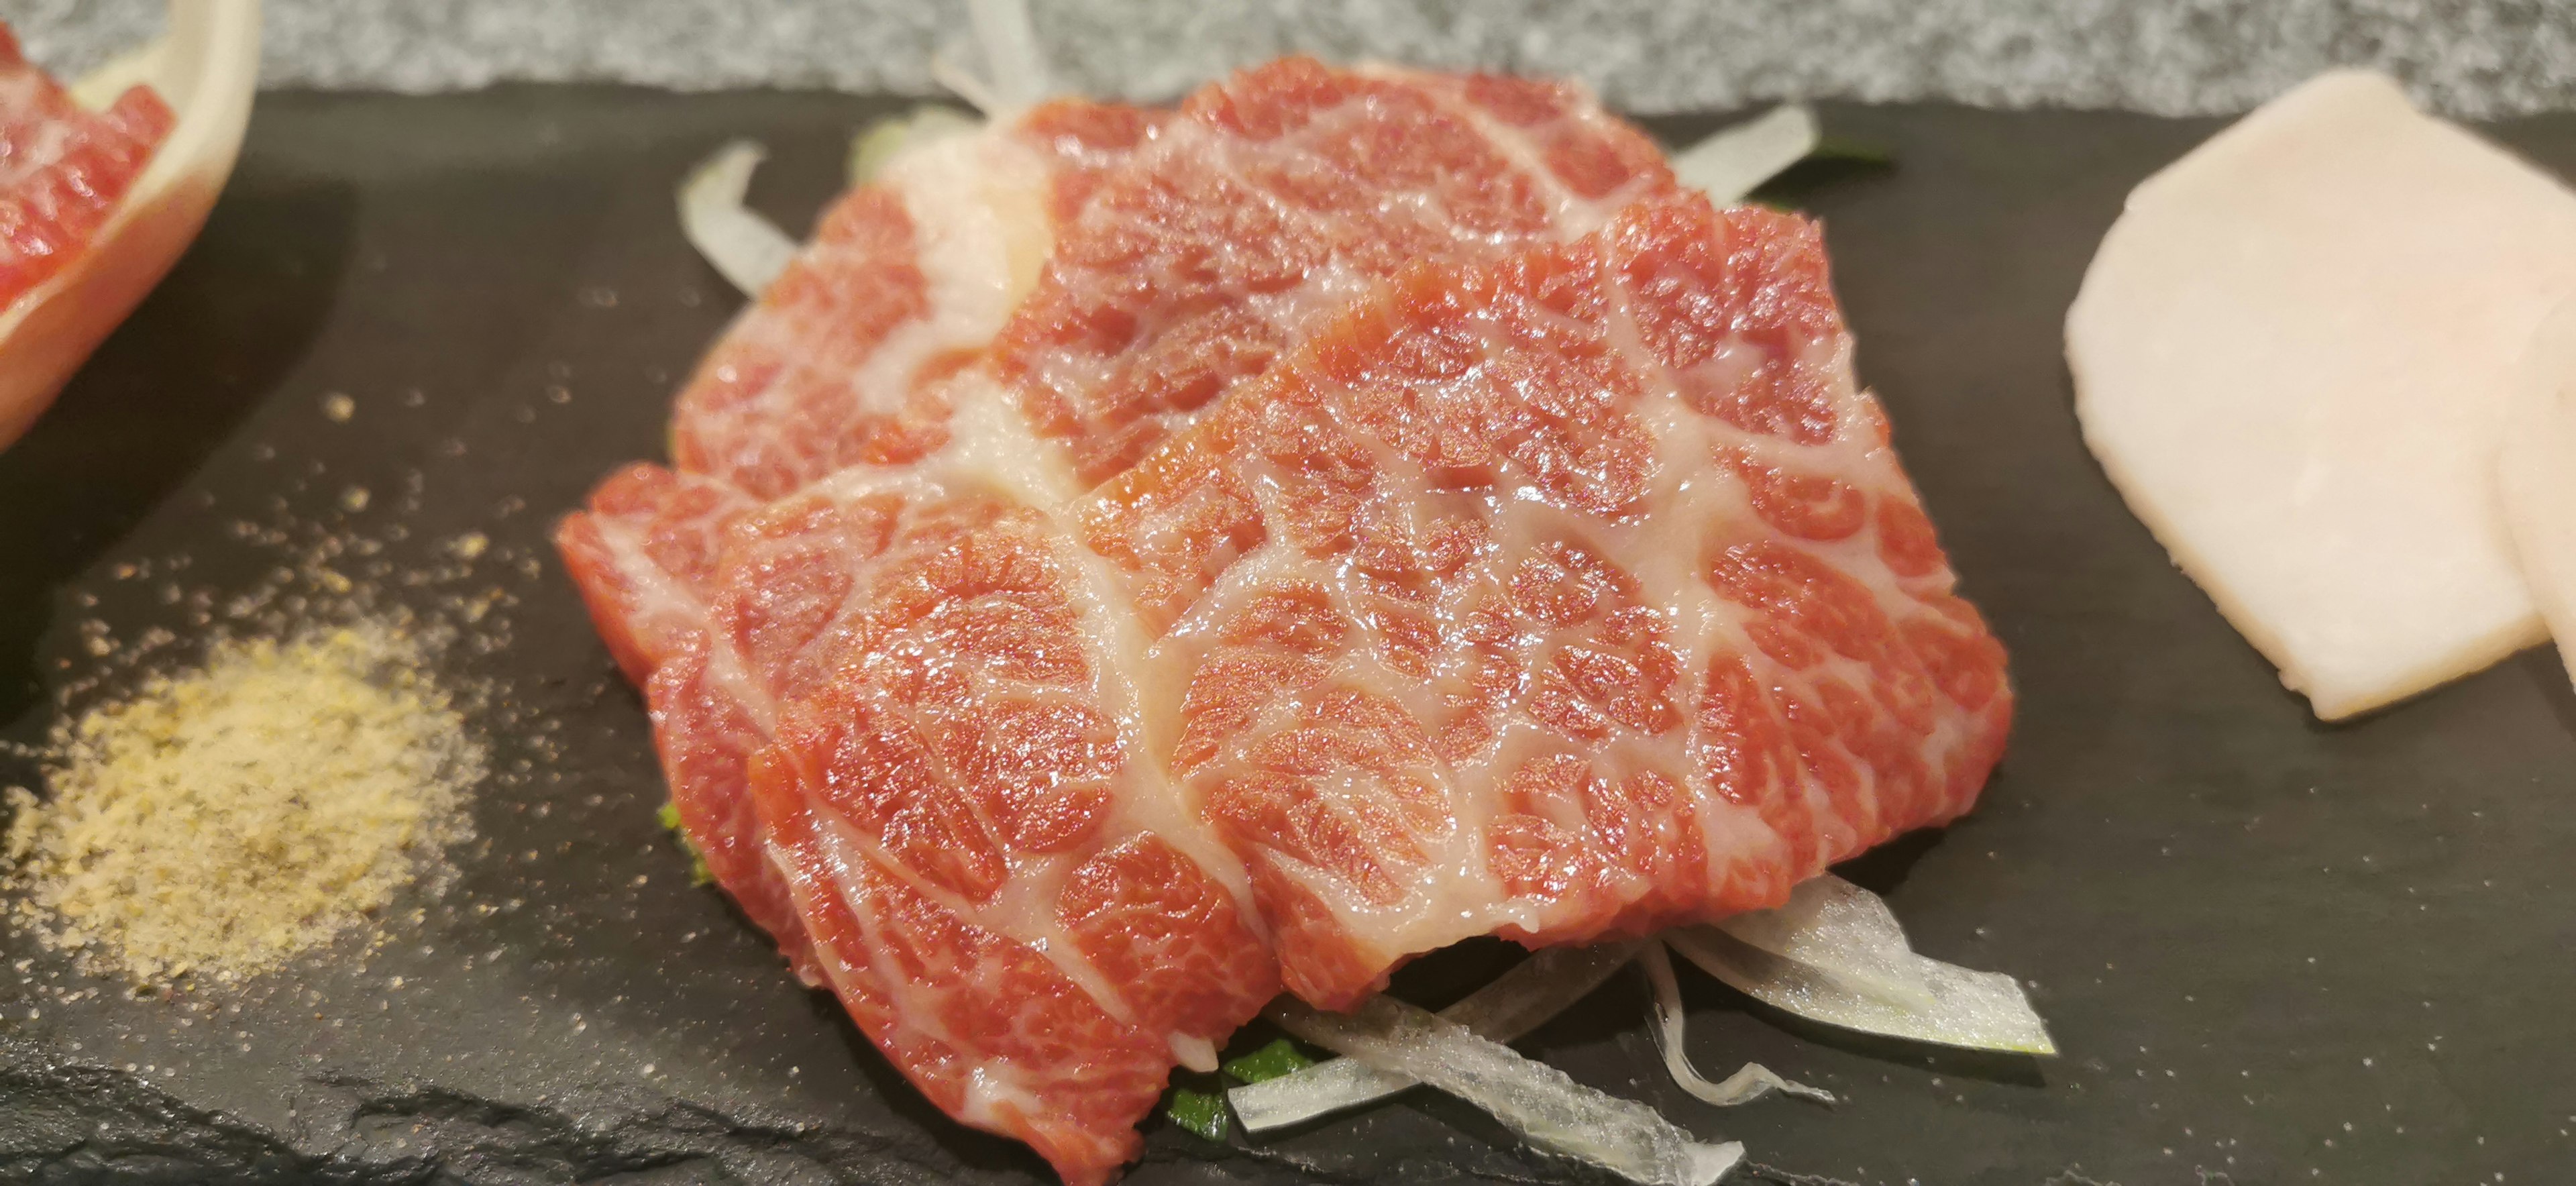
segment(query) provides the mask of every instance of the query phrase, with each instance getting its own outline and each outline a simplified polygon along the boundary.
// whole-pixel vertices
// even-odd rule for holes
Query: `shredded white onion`
[[[975,41],[982,52],[987,73],[980,77],[959,63],[955,44],[947,45],[931,54],[930,71],[934,80],[971,104],[987,117],[1010,118],[1054,93],[1049,67],[1037,40],[1025,0],[967,0]]]
[[[988,117],[1006,116],[1010,110],[990,84],[956,61],[958,45],[951,42],[934,51],[929,59],[929,73],[934,81],[972,106],[980,113]]]
[[[1348,1015],[1322,1013],[1291,1000],[1272,1010],[1273,1019],[1292,1034],[1377,1067],[1441,1089],[1483,1109],[1537,1147],[1597,1165],[1645,1186],[1708,1186],[1726,1175],[1744,1156],[1740,1143],[1702,1144],[1643,1104],[1614,1097],[1578,1083],[1560,1070],[1524,1056],[1423,1009],[1380,995]]]
[[[983,48],[994,97],[1005,104],[1005,110],[1016,111],[1035,104],[1053,92],[1049,68],[1036,37],[1026,0],[969,0],[970,16],[977,39]]]
[[[1516,1040],[1589,995],[1630,960],[1640,944],[1631,941],[1588,948],[1550,948],[1534,954],[1473,993],[1440,1012],[1439,1016],[1483,1038],[1502,1043]],[[1416,1080],[1351,1058],[1329,1060],[1277,1078],[1232,1089],[1227,1095],[1239,1120],[1249,1132],[1268,1131],[1374,1102],[1415,1086]]]
[[[1757,1063],[1747,1063],[1723,1082],[1710,1082],[1690,1063],[1686,1051],[1686,1014],[1673,969],[1662,942],[1647,943],[1636,958],[1652,986],[1657,1024],[1652,1032],[1669,1074],[1682,1089],[1697,1098],[1716,1106],[1730,1107],[1748,1103],[1774,1091],[1831,1104],[1838,1102],[1832,1093],[1785,1078]]]
[[[752,175],[765,156],[764,147],[748,140],[729,143],[694,169],[682,182],[677,193],[681,226],[687,239],[729,282],[748,295],[757,295],[784,270],[797,251],[797,244],[786,233],[742,204]]]
[[[1962,968],[1913,953],[1893,913],[1880,898],[1838,877],[1823,875],[1799,886],[1781,908],[1739,915],[1713,927],[1679,928],[1662,936],[1669,947],[1715,977],[1757,999],[1807,1019],[1854,1030],[1949,1046],[2049,1055],[2057,1051],[2019,984],[2010,976]]]
[[[1819,141],[1818,125],[1811,111],[1801,104],[1780,106],[1762,116],[1732,126],[1671,157],[1670,164],[1680,182],[1705,191],[1714,203],[1723,206],[1740,202],[1757,187],[1813,152]]]

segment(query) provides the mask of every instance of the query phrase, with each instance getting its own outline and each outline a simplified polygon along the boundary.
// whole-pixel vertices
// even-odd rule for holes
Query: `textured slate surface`
[[[1717,110],[1778,97],[1961,102],[1985,106],[2121,109],[2173,114],[2240,111],[2331,65],[2369,64],[2395,73],[2438,110],[2488,116],[2576,107],[2576,9],[2547,0],[1428,0],[1030,0],[1038,29],[1064,79],[1095,94],[1164,98],[1234,66],[1291,51],[1583,77],[1631,111]],[[267,0],[272,85],[425,91],[471,88],[502,80],[603,81],[682,87],[813,86],[872,93],[933,94],[929,57],[966,28],[965,0]],[[39,60],[77,67],[147,37],[164,0],[0,0],[0,18],[21,26]]]
[[[1664,1083],[1623,978],[1532,1045],[1584,1080],[1652,1102],[1701,1132],[1743,1139],[1776,1181],[1965,1184],[2550,1182],[2576,1171],[2565,986],[2575,982],[2576,696],[2543,652],[2347,728],[2317,726],[2126,514],[2077,441],[2057,339],[2060,315],[2126,187],[2213,126],[2140,117],[1832,107],[1828,129],[1892,146],[1895,171],[1804,177],[1803,201],[1824,214],[1862,358],[1968,586],[2012,650],[2024,707],[2012,751],[1979,812],[1945,832],[1904,839],[1849,872],[1888,894],[1926,952],[2027,977],[2067,1054],[2050,1061],[1930,1053],[1802,1026],[1692,977],[1696,1054],[1712,1070],[1747,1057],[1846,1095],[1833,1111],[1780,1100],[1720,1114]],[[668,186],[717,141],[749,133],[776,149],[754,198],[798,226],[832,188],[846,134],[879,103],[818,94],[671,95],[605,88],[509,88],[435,100],[286,93],[264,98],[243,166],[199,245],[0,471],[0,735],[32,741],[57,689],[92,673],[77,624],[95,616],[125,637],[171,613],[118,566],[188,554],[190,581],[246,588],[277,559],[224,530],[233,519],[326,518],[343,484],[393,491],[420,473],[418,510],[380,496],[356,527],[409,529],[388,555],[423,564],[434,541],[470,528],[525,549],[613,463],[656,452],[670,388],[737,303],[675,233]],[[945,1122],[912,1095],[822,996],[803,991],[661,837],[645,722],[550,563],[521,592],[510,649],[456,660],[456,674],[503,678],[562,728],[561,756],[514,789],[486,788],[458,886],[363,964],[344,951],[240,991],[154,1001],[79,981],[14,935],[0,942],[0,1181],[1038,1182],[1033,1157]],[[1135,1184],[1564,1181],[1563,1168],[1513,1152],[1490,1122],[1440,1099],[1414,1097],[1357,1118],[1226,1151],[1158,1126]],[[2559,168],[2576,167],[2576,117],[2510,124],[2505,138]],[[1410,987],[1432,995],[1490,970],[1503,954],[1483,947],[1431,963]],[[357,402],[346,425],[318,410],[332,390]],[[0,783],[30,777],[23,761],[0,755]]]

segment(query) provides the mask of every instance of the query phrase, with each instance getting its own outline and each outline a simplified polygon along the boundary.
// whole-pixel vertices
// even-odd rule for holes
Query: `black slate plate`
[[[831,192],[848,132],[889,104],[817,94],[678,96],[601,88],[515,89],[438,99],[265,95],[242,167],[198,246],[24,444],[0,458],[0,719],[19,743],[40,737],[58,693],[98,674],[79,624],[96,619],[120,639],[181,618],[156,592],[166,580],[239,592],[278,560],[232,522],[333,521],[345,485],[378,493],[352,525],[412,565],[467,529],[544,563],[534,577],[488,568],[519,597],[506,650],[451,660],[456,673],[506,681],[526,718],[561,722],[550,748],[519,724],[495,739],[501,760],[556,756],[484,791],[458,885],[371,957],[341,951],[241,990],[154,1001],[76,979],[17,935],[1,947],[0,1180],[1033,1182],[1046,1174],[1023,1149],[955,1127],[918,1100],[820,995],[803,991],[662,837],[646,727],[542,544],[549,524],[615,463],[657,454],[668,392],[738,303],[676,234],[669,186],[720,139],[750,134],[776,150],[754,198],[796,226]],[[1927,1052],[1802,1025],[1694,978],[1695,1047],[1708,1068],[1750,1058],[1845,1095],[1833,1111],[1777,1100],[1721,1114],[1665,1083],[1638,1022],[1643,994],[1623,978],[1531,1043],[1581,1079],[1649,1101],[1703,1133],[1741,1138],[1778,1182],[2539,1182],[2576,1173],[2576,1079],[2566,993],[2575,980],[2576,702],[2552,655],[2539,651],[2354,726],[2318,726],[2127,515],[2077,441],[2059,349],[2059,318],[2124,191],[2214,126],[2126,116],[1832,108],[1828,127],[1893,148],[1896,169],[1807,177],[1801,200],[1825,217],[1862,358],[1972,595],[2012,649],[2023,708],[2011,754],[1972,818],[1874,853],[1848,872],[1889,895],[1925,952],[2027,978],[2066,1053],[2050,1061]],[[1420,1093],[1360,1117],[1226,1150],[1157,1123],[1137,1183],[1567,1180],[1470,1110]],[[2576,117],[2499,129],[2542,162],[2576,168]],[[1412,978],[1431,994],[1495,967],[1500,951],[1472,946]],[[321,415],[328,392],[355,399],[348,424]],[[0,783],[33,778],[24,759],[0,756]]]

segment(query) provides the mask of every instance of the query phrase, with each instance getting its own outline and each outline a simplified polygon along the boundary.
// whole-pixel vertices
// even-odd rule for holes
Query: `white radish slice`
[[[103,109],[134,84],[149,85],[177,117],[167,137],[78,258],[0,312],[0,420],[0,448],[17,439],[103,339],[132,311],[195,238],[235,164],[259,78],[259,0],[170,0],[164,34],[149,44],[102,66],[69,87],[73,98],[87,108]]]
[[[1970,970],[1915,954],[1884,900],[1838,877],[1825,874],[1800,885],[1784,907],[1735,916],[1718,925],[1675,929],[1662,936],[1672,950],[1739,991],[1797,1016],[1842,1028],[1953,1047],[2051,1055],[2057,1050],[2019,984],[2011,976]]]
[[[1701,1143],[1646,1106],[1581,1085],[1561,1070],[1528,1058],[1427,1011],[1380,994],[1348,1015],[1321,1013],[1292,1000],[1273,1009],[1272,1018],[1292,1034],[1374,1066],[1431,1085],[1483,1109],[1538,1148],[1594,1164],[1645,1186],[1706,1186],[1719,1180],[1743,1158],[1740,1143]]]
[[[1832,1093],[1785,1078],[1757,1063],[1747,1063],[1723,1082],[1710,1082],[1689,1061],[1686,1049],[1687,1015],[1669,957],[1662,942],[1648,943],[1636,957],[1653,990],[1656,1023],[1653,1035],[1670,1076],[1688,1093],[1705,1102],[1726,1108],[1751,1102],[1775,1091],[1831,1105],[1838,1101]]]
[[[1633,942],[1586,948],[1552,948],[1538,952],[1443,1011],[1438,1015],[1485,1039],[1513,1042],[1589,995],[1631,959],[1639,944]],[[1248,1132],[1269,1131],[1371,1103],[1418,1085],[1413,1078],[1377,1068],[1359,1059],[1344,1058],[1325,1061],[1280,1077],[1231,1089],[1227,1098]]]
[[[2085,438],[2130,506],[2226,616],[2325,720],[2365,712],[2482,668],[2544,636],[2500,515],[2493,472],[2514,365],[2545,312],[2576,290],[2576,197],[2551,177],[2460,128],[2416,111],[2391,80],[2362,71],[2328,73],[2269,103],[2138,186],[2092,262],[2067,321],[2068,357]]]
[[[2576,299],[2558,306],[2542,324],[2523,360],[2498,460],[2498,475],[2504,510],[2526,579],[2557,642],[2562,660],[2576,679]]]
[[[799,247],[783,230],[743,205],[749,182],[766,153],[761,144],[734,140],[694,168],[676,191],[683,235],[727,281],[747,295],[757,296],[786,268]]]
[[[1716,205],[1724,206],[1741,202],[1751,191],[1812,153],[1819,142],[1819,128],[1810,108],[1794,104],[1777,107],[1765,115],[1733,125],[1674,155],[1669,162],[1675,175],[1683,184],[1705,191]]]

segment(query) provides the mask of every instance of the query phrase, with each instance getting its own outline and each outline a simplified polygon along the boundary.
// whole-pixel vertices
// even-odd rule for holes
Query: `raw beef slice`
[[[1079,508],[1091,546],[1118,566],[1155,640],[1136,674],[1183,798],[1244,862],[1290,989],[1320,1006],[1353,1006],[1408,956],[1487,932],[1538,944],[1577,942],[1778,904],[1796,882],[1897,833],[1965,812],[1999,754],[2011,714],[2000,646],[1961,599],[1872,399],[1856,389],[1816,227],[1798,218],[1674,196],[1632,206],[1597,237],[1468,269],[1419,266],[1313,335],[1290,359]]]
[[[893,170],[887,188],[911,229],[808,250],[814,277],[772,290],[710,356],[675,417],[678,473],[642,466],[611,480],[560,537],[611,648],[647,684],[672,795],[711,868],[811,982],[828,984],[885,1054],[951,1116],[1029,1141],[1075,1184],[1114,1174],[1175,1062],[1197,1067],[1282,984],[1323,1005],[1353,1003],[1409,956],[1477,933],[1561,943],[1774,904],[1829,861],[1965,810],[2000,748],[2011,708],[1999,647],[1962,600],[1850,363],[1812,225],[1681,197],[1647,142],[1562,86],[1326,68],[1294,59],[1236,76],[1162,119],[1072,107],[1085,134],[1038,138],[1059,164],[1004,174],[957,160],[1031,143],[1013,128]]]
[[[1476,934],[1566,943],[1769,906],[1832,861],[1967,809],[2000,751],[2012,706],[1999,646],[1961,599],[1872,402],[1854,386],[1815,228],[1796,218],[1671,195],[1634,207],[1593,238],[1476,265],[1423,264],[1348,309],[1099,493],[1063,507],[1032,498],[992,448],[946,453],[895,475],[848,471],[732,529],[713,631],[783,708],[749,775],[757,812],[828,980],[877,1044],[951,1115],[1031,1141],[1073,1182],[1099,1182],[1128,1157],[1171,1064],[1197,1065],[1280,984],[1322,1005],[1355,1003],[1407,957]]]
[[[557,538],[611,649],[638,684],[685,654],[651,689],[659,745],[682,826],[718,881],[772,934],[809,984],[819,980],[785,889],[760,858],[743,772],[776,717],[754,674],[719,646],[689,646],[707,624],[706,582],[723,528],[748,509],[848,467],[904,467],[947,448],[959,405],[1043,433],[1063,448],[1011,441],[1025,465],[1020,478],[1062,501],[1185,423],[1225,385],[1264,366],[1279,344],[1414,256],[1490,256],[1518,240],[1566,238],[1590,232],[1626,201],[1673,185],[1652,143],[1567,84],[1391,70],[1338,71],[1294,57],[1248,71],[1197,95],[1171,116],[1068,99],[1044,104],[1009,124],[910,154],[827,211],[812,242],[710,352],[677,402],[672,433],[676,472],[640,464],[609,480]]]
[[[165,102],[147,86],[130,86],[104,111],[85,110],[64,87],[25,58],[12,31],[0,24],[0,310],[49,279],[82,253],[177,121]]]
[[[1487,259],[1524,242],[1569,240],[1592,232],[1628,202],[1675,185],[1655,145],[1569,85],[1482,76],[1449,76],[1381,68],[1335,71],[1309,59],[1288,58],[1247,71],[1193,96],[1121,167],[1108,173],[1064,231],[1044,276],[995,344],[994,369],[1041,436],[1063,443],[1082,486],[1114,476],[1242,378],[1260,373],[1300,332],[1417,259]]]
[[[891,166],[879,182],[854,189],[823,215],[812,240],[709,353],[679,397],[671,429],[677,470],[641,463],[610,477],[557,532],[557,544],[608,646],[630,678],[648,689],[662,762],[682,828],[717,882],[766,930],[808,984],[822,981],[784,882],[764,855],[744,779],[751,752],[767,742],[775,711],[756,674],[704,638],[724,530],[771,499],[851,465],[909,463],[947,443],[949,410],[938,386],[979,353],[1033,283],[1057,220],[1078,207],[1099,170],[1139,143],[1153,115],[1133,109],[1066,100],[1042,105],[1011,124],[932,145]]]

